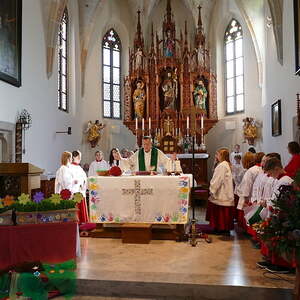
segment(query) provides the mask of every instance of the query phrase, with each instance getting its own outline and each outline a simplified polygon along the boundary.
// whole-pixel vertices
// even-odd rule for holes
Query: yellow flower
[[[31,201],[29,195],[24,193],[22,193],[18,198],[20,204],[25,205]]]
[[[73,196],[73,200],[78,203],[80,203],[83,199],[83,195],[82,194],[78,192],[79,193],[75,193]]]
[[[52,194],[50,198],[49,198],[52,203],[56,204],[60,203],[62,199],[61,198],[60,194]]]
[[[89,185],[89,189],[92,190],[97,190],[99,188],[97,184],[92,183]]]
[[[183,193],[188,193],[189,192],[189,188],[185,187],[181,187],[183,188],[180,188],[180,192]]]

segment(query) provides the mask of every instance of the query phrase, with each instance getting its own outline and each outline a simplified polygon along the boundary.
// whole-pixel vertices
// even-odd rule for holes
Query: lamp
[[[67,131],[56,131],[56,133],[68,133],[66,134],[70,135],[72,134],[72,130],[70,126],[69,128],[68,126]]]
[[[32,118],[31,116],[26,109],[23,109],[18,115],[16,125],[17,130],[19,128],[21,131],[22,133],[24,130],[24,135],[22,135],[22,136],[24,140],[24,146],[22,150],[22,153],[25,154],[25,130],[27,130],[31,127],[32,123]]]

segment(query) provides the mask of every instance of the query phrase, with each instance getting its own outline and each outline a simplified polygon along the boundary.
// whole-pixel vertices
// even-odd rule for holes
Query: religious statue
[[[175,71],[173,74],[170,72],[167,73],[167,77],[163,82],[161,87],[163,92],[164,98],[164,103],[163,107],[166,108],[168,108],[175,109],[175,105],[177,96],[178,95],[178,91],[177,74],[176,75],[177,69],[175,69]]]
[[[175,44],[174,39],[172,39],[171,35],[171,31],[169,28],[166,32],[166,38],[164,42],[164,55],[167,57],[173,57],[175,48]]]
[[[208,95],[207,90],[202,79],[197,79],[197,81],[196,81],[193,93],[194,103],[195,107],[200,109],[202,110],[206,110],[207,104],[207,97]]]
[[[173,135],[174,131],[174,122],[168,115],[168,118],[164,120],[163,127],[165,134],[166,135]]]
[[[255,118],[246,117],[248,118],[243,119],[244,124],[243,128],[244,134],[245,139],[247,140],[249,145],[254,145],[254,142],[257,137],[257,128],[256,123],[254,119]]]
[[[141,119],[144,117],[144,111],[146,96],[144,88],[144,83],[142,80],[138,80],[136,84],[137,87],[136,88],[133,94],[133,99],[135,115],[136,118]]]
[[[99,123],[99,120],[96,120],[94,124],[92,121],[90,121],[88,122],[88,126],[85,132],[87,135],[88,142],[90,142],[92,148],[95,148],[99,141],[101,137],[101,132],[105,127],[106,125]]]
[[[135,69],[139,69],[142,68],[142,64],[143,54],[142,50],[139,48],[138,48],[135,54]]]

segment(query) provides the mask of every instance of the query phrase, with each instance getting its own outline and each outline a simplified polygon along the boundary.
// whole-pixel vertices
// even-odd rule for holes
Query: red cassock
[[[225,206],[217,205],[209,201],[208,202],[208,203],[206,215],[206,220],[209,221],[209,226],[215,230],[225,231],[233,230],[234,228],[234,219],[235,207],[233,206]]]
[[[295,177],[295,176],[297,172],[300,168],[300,154],[294,154],[291,159],[287,166],[285,167],[285,171],[289,177]]]
[[[83,200],[77,205],[78,211],[79,224],[86,223],[90,222],[89,221],[87,206],[86,200],[84,197]]]

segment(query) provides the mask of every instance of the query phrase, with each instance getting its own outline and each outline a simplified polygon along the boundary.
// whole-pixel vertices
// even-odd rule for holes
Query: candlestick
[[[138,128],[138,118],[136,118],[135,121],[135,129],[137,132]]]
[[[151,133],[151,118],[149,117],[148,123],[149,129],[149,133]]]
[[[189,116],[187,116],[187,129],[189,129]]]
[[[144,118],[142,118],[142,131],[144,131]]]
[[[201,129],[205,128],[204,127],[204,119],[202,114],[201,116]]]

